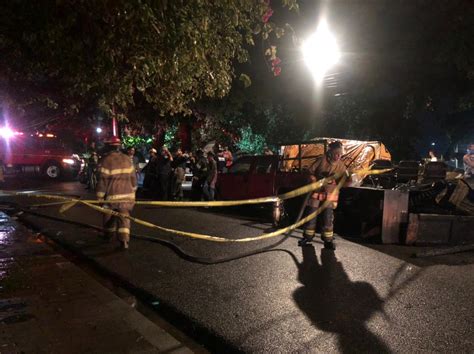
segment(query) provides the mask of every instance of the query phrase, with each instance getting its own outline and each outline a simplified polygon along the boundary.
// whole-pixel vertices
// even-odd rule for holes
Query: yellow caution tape
[[[265,197],[241,200],[223,201],[182,201],[177,202],[173,201],[138,201],[125,199],[119,200],[81,200],[90,204],[110,204],[132,202],[136,205],[149,205],[171,207],[215,207],[232,206],[258,204],[269,203],[292,198],[305,194],[320,188],[333,179],[334,178],[329,178],[320,180],[286,193],[276,196]],[[50,199],[63,200],[61,203],[70,203],[71,199],[56,195],[40,194],[28,194],[29,197],[33,197]],[[34,205],[36,207],[54,205],[59,204],[57,203],[40,204]]]
[[[59,208],[60,213],[63,213],[68,210],[72,207],[76,205],[78,203],[76,202],[66,202],[66,203],[62,205],[60,209]]]
[[[264,234],[258,236],[233,239],[196,233],[181,231],[174,229],[166,228],[110,209],[95,205],[89,201],[64,197],[55,195],[30,195],[32,196],[50,199],[62,200],[65,204],[60,210],[62,213],[78,203],[83,204],[102,213],[128,219],[138,224],[148,227],[180,236],[209,241],[216,242],[238,243],[255,241],[272,238],[293,230],[303,225],[314,218],[327,208],[331,202],[327,200],[315,211],[297,222],[289,226],[270,233]],[[286,199],[292,198],[312,191],[320,188],[336,178],[331,178],[323,179],[292,191],[281,195],[275,198]],[[365,170],[357,171],[358,174],[381,174],[390,170],[385,170],[371,171]],[[336,192],[342,187],[346,180],[348,174],[343,174],[336,188]],[[259,198],[256,200],[267,199],[269,198]],[[204,202],[206,206],[210,202]],[[195,201],[192,205],[197,206]],[[270,197],[273,201],[275,197]],[[241,201],[231,201],[234,202],[243,202]],[[172,202],[176,204],[181,202]],[[99,202],[104,203],[101,201],[92,201]]]
[[[82,200],[74,200],[74,201],[85,205],[102,213],[124,218],[128,219],[138,224],[151,228],[170,233],[175,235],[198,239],[215,242],[238,243],[262,240],[272,238],[293,230],[306,223],[317,216],[325,209],[326,209],[331,202],[326,201],[314,212],[297,222],[289,226],[270,233],[264,234],[258,236],[236,239],[232,239],[221,237],[189,232],[181,231],[160,226],[154,224],[119,212],[98,206]],[[336,190],[340,190],[346,179],[345,174],[336,187]]]
[[[170,207],[222,207],[270,203],[283,200],[291,199],[308,193],[315,190],[319,189],[330,182],[339,179],[341,175],[331,177],[322,179],[277,196],[264,197],[251,199],[226,201],[153,201],[117,200],[82,200],[82,202],[86,202],[90,204],[109,204],[133,202],[136,205],[142,205]],[[65,211],[75,204],[69,204],[71,199],[56,195],[40,194],[28,194],[28,196],[42,198],[58,200],[62,200],[64,204],[69,203],[64,208]],[[371,170],[367,168],[352,172],[355,174],[365,176],[371,174],[371,175],[382,174],[392,170],[393,169],[375,170]],[[59,203],[45,203],[33,205],[33,207],[40,207],[56,205]],[[342,176],[346,176],[346,174],[342,174]]]

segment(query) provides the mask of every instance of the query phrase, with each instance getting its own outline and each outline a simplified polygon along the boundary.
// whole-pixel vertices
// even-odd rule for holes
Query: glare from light
[[[97,126],[96,131],[98,134],[102,133],[102,128],[98,127]]]
[[[330,31],[326,21],[322,20],[319,24],[316,32],[303,42],[302,49],[304,59],[313,76],[317,83],[320,83],[324,77],[325,73],[334,65],[339,61],[341,54],[335,37]]]
[[[9,139],[15,135],[15,133],[7,126],[0,128],[0,136],[5,139]]]
[[[63,161],[63,163],[71,165],[72,165],[76,162],[72,159],[65,158],[61,160]]]
[[[434,142],[432,142],[431,145],[434,146],[437,144]]]

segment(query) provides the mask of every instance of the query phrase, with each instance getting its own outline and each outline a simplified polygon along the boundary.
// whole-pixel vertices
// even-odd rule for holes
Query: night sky
[[[425,154],[434,141],[440,154],[452,150],[459,144],[463,146],[474,137],[473,119],[467,112],[471,110],[470,104],[473,87],[472,81],[474,50],[471,39],[474,34],[474,23],[473,8],[468,1],[327,1],[319,2],[302,0],[299,14],[279,10],[275,12],[274,20],[291,23],[300,41],[316,29],[319,18],[325,18],[336,37],[342,52],[341,60],[327,75],[323,89],[317,90],[299,51],[289,34],[277,46],[283,62],[283,69],[280,77],[274,78],[259,61],[263,61],[258,44],[254,53],[253,72],[257,82],[261,79],[261,83],[275,100],[299,107],[304,106],[304,113],[294,118],[324,133],[345,136],[344,119],[334,119],[332,123],[324,119],[324,113],[330,113],[339,98],[354,100],[358,111],[369,110],[371,115],[364,124],[372,128],[357,130],[351,138],[368,139],[382,139],[395,149],[400,145],[408,145],[399,153],[415,157]],[[414,135],[398,141],[393,138],[394,129],[401,136],[412,123]],[[404,125],[403,121],[410,104],[414,122]],[[445,120],[450,120],[448,129]]]

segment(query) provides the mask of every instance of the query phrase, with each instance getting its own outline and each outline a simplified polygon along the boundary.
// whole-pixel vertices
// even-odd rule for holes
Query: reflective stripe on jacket
[[[97,198],[108,200],[118,200],[122,199],[131,200],[135,200],[135,192],[137,184],[135,169],[131,162],[130,157],[118,151],[113,151],[105,156],[100,162],[99,166],[99,178],[96,191]],[[134,206],[134,202],[127,202],[125,203],[114,203],[111,207],[115,209],[131,210]]]
[[[332,176],[346,173],[347,169],[343,162],[341,160],[334,162],[330,161],[326,154],[317,158],[315,162],[312,167],[313,173],[317,180],[328,177]],[[323,200],[327,200],[331,202],[336,206],[338,201],[339,193],[337,186],[337,181],[325,185],[318,193],[324,195],[316,199]]]

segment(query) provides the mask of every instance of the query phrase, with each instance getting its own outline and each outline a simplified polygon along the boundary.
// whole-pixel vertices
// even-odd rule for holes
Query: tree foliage
[[[249,61],[248,48],[253,45],[255,36],[281,35],[283,30],[269,21],[272,10],[268,0],[237,0],[221,1],[199,0],[100,0],[96,1],[78,0],[10,0],[1,2],[0,11],[2,29],[0,33],[0,92],[3,98],[9,98],[12,102],[24,104],[41,103],[53,108],[76,112],[85,108],[98,107],[107,113],[123,116],[136,101],[145,102],[162,115],[189,112],[190,104],[204,97],[220,98],[227,94],[236,75],[234,64]],[[290,9],[297,9],[296,0],[282,0],[282,5]],[[249,84],[249,76],[242,76],[242,80]]]
[[[242,152],[249,154],[262,154],[265,147],[266,143],[265,137],[259,134],[254,133],[251,127],[247,126],[239,129],[239,134],[240,136],[238,141],[236,144],[237,148]]]

